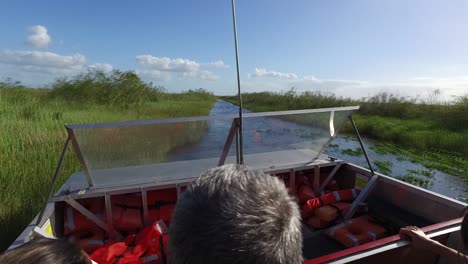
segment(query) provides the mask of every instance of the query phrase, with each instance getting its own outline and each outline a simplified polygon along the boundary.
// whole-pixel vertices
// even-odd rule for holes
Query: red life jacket
[[[157,222],[142,230],[138,235],[134,234],[130,235],[122,242],[111,241],[107,243],[102,247],[98,249],[91,255],[91,259],[100,264],[112,264],[117,263],[121,264],[128,263],[162,264],[166,263],[168,234],[167,233],[163,234],[164,229],[159,222]]]
[[[343,190],[331,192],[323,195],[318,198],[314,198],[307,201],[303,207],[302,211],[302,215],[304,219],[309,217],[314,214],[315,209],[319,208],[319,207],[337,202],[343,201],[347,202],[351,201],[355,199],[359,193],[359,190],[355,189],[346,189],[348,190]]]
[[[177,199],[177,191],[174,187],[174,189],[166,189],[151,191],[149,191],[147,195],[148,199],[148,209],[149,209],[148,213],[149,221],[154,222],[158,220],[163,220],[165,224],[170,225],[172,215]]]
[[[117,195],[111,197],[112,211],[112,222],[115,229],[120,231],[131,232],[137,232],[143,228],[142,202],[142,198],[140,194],[127,194],[125,195]]]

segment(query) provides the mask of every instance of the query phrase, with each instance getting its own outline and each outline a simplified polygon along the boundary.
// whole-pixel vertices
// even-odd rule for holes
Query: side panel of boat
[[[410,247],[410,241],[397,235],[389,237],[334,253],[310,260],[304,262],[304,264],[335,263],[377,263],[381,264],[390,263],[423,263],[434,264],[438,262],[439,256],[427,251],[415,250]],[[443,222],[422,228],[430,237],[439,241],[445,244],[451,236],[459,236],[460,224],[463,218],[459,218],[452,220]]]
[[[453,219],[459,217],[466,204],[456,200],[407,183],[381,174],[378,182],[366,201],[370,203],[374,200],[383,201],[402,210],[427,220],[431,223],[436,223]],[[344,167],[346,171],[355,173],[357,177],[370,177],[370,172],[366,169],[352,164],[348,164]]]

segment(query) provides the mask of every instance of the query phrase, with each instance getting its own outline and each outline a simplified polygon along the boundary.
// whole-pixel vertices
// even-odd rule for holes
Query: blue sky
[[[437,88],[447,98],[468,93],[468,1],[461,0],[443,1],[428,0],[346,1],[299,0],[295,1],[236,0],[242,86],[244,91],[281,91],[294,86],[298,91],[320,91],[341,96],[362,97],[385,91],[408,96],[426,96]],[[0,77],[11,77],[28,85],[43,86],[60,77],[76,75],[91,68],[133,70],[146,80],[165,87],[171,92],[203,87],[218,94],[232,94],[236,92],[234,51],[230,0],[190,1],[19,1],[0,4]]]

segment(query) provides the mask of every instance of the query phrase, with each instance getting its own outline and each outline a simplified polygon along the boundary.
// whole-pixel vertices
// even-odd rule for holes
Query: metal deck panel
[[[139,166],[133,166],[92,171],[92,178],[95,185],[91,188],[96,190],[104,188],[120,187],[136,185],[153,184],[184,180],[196,177],[210,169],[217,166],[218,158],[210,158],[208,159],[192,160],[172,162]],[[301,149],[297,150],[288,150],[264,153],[250,154],[245,155],[246,166],[258,170],[269,171],[295,165],[303,165],[311,163],[311,157],[317,154],[309,149]],[[62,186],[58,192],[58,194],[72,193],[89,187],[83,173],[76,173],[69,178]],[[235,163],[235,156],[228,156],[225,163]],[[316,161],[317,164],[327,163],[330,161]]]

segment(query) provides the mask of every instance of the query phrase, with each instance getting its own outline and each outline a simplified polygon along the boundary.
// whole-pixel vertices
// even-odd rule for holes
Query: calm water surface
[[[248,120],[244,125],[244,153],[251,153],[267,151],[281,150],[285,146],[307,141],[304,137],[304,134],[315,133],[319,133],[312,128],[287,121],[269,118],[256,118]],[[412,171],[425,171],[430,173],[430,177],[412,173],[412,175],[422,179],[428,179],[430,183],[427,189],[456,199],[468,199],[468,193],[465,189],[465,182],[459,177],[453,176],[437,170],[429,169],[417,163],[412,163],[408,157],[376,153],[372,148],[376,142],[369,139],[363,139],[370,158],[371,162],[377,160],[384,162],[390,162],[390,171],[389,176],[396,177],[408,175]],[[209,127],[207,132],[199,142],[179,148],[171,154],[171,160],[177,160],[201,158],[213,158],[218,157],[226,140],[227,135],[231,126],[232,119],[209,121]],[[353,135],[341,135],[332,141],[332,145],[325,150],[325,154],[365,167],[369,167],[363,155],[357,156],[353,156],[341,153],[345,149],[350,149],[354,150],[360,147],[358,142]],[[215,115],[234,114],[238,113],[238,107],[230,103],[219,100],[215,104],[209,115]],[[251,126],[255,125],[257,129],[251,130],[248,129],[249,121]],[[229,155],[234,155],[234,142]],[[277,128],[273,131],[270,130],[273,124]],[[379,169],[373,165],[375,170]],[[321,138],[320,134],[317,138]]]

